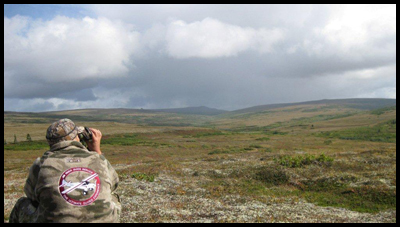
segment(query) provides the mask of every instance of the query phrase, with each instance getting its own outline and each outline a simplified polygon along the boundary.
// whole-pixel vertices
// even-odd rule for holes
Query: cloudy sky
[[[232,110],[258,105],[328,99],[353,98],[396,98],[396,5],[390,5],[10,5],[4,4],[4,111],[44,111],[89,108],[173,108],[193,106],[206,106],[219,109]]]

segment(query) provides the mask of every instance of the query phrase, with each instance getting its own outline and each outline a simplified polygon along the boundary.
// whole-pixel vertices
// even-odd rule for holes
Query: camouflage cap
[[[60,120],[53,123],[48,127],[46,135],[46,138],[50,146],[57,143],[62,141],[73,140],[82,129],[82,127],[77,127],[74,122],[69,119],[65,118],[66,119],[60,119]]]

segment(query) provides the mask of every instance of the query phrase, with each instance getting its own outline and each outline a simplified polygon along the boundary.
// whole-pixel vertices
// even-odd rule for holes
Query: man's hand
[[[92,128],[89,129],[92,131],[92,140],[90,143],[88,140],[87,144],[90,151],[94,151],[101,155],[102,153],[100,148],[100,144],[102,136],[102,134],[99,130]]]

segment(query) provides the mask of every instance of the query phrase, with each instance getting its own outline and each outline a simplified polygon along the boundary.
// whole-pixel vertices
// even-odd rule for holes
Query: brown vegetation
[[[202,118],[189,127],[141,125],[116,121],[77,121],[78,124],[98,128],[104,133],[102,149],[106,157],[116,169],[120,177],[120,186],[118,190],[122,200],[123,208],[122,222],[396,222],[396,143],[389,139],[395,132],[396,109],[379,114],[346,108],[329,108],[323,105],[313,106],[295,106],[254,113],[226,114]],[[14,203],[23,193],[23,186],[30,164],[46,150],[28,150],[25,146],[9,143],[5,145],[4,166],[4,217],[6,221]],[[24,123],[6,120],[5,115],[4,139],[11,142],[15,133],[22,141],[28,132],[32,137],[32,145],[42,139],[47,123]],[[373,128],[374,138],[381,135],[382,141],[371,140],[367,137],[356,137],[363,127]],[[330,137],[320,132],[335,132],[337,136]],[[195,118],[179,116],[182,121]],[[347,139],[340,139],[341,133],[345,133]],[[7,119],[17,119],[7,114]],[[167,113],[166,119],[171,119],[171,115]],[[158,112],[157,118],[164,116]],[[358,134],[351,137],[351,133]]]

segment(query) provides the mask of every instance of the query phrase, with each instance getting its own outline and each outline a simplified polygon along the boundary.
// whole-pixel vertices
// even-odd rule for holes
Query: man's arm
[[[37,197],[36,199],[35,189],[37,184],[40,168],[40,158],[37,158],[29,170],[29,175],[27,179],[24,187],[24,191],[27,197],[33,201],[39,202],[38,201]]]
[[[102,154],[100,147],[102,135],[101,131],[93,128],[89,128],[92,132],[92,141],[87,143],[88,147],[90,151],[94,151],[98,153],[99,155],[103,155]],[[111,186],[111,190],[112,192],[115,191],[118,186],[119,179],[118,175],[115,170],[109,162],[110,161],[106,160],[104,156],[103,156],[107,163],[107,167],[109,175],[109,179],[110,179],[112,184]]]
[[[119,181],[119,178],[117,173],[110,163],[109,163],[108,159],[107,161],[109,176],[111,180],[112,185],[111,186],[111,192],[113,192],[117,189]]]
[[[100,156],[102,153],[100,148],[101,138],[102,138],[102,134],[99,130],[92,128],[89,129],[92,131],[92,141],[88,142],[87,141],[88,148],[90,151],[94,151],[98,153]]]

